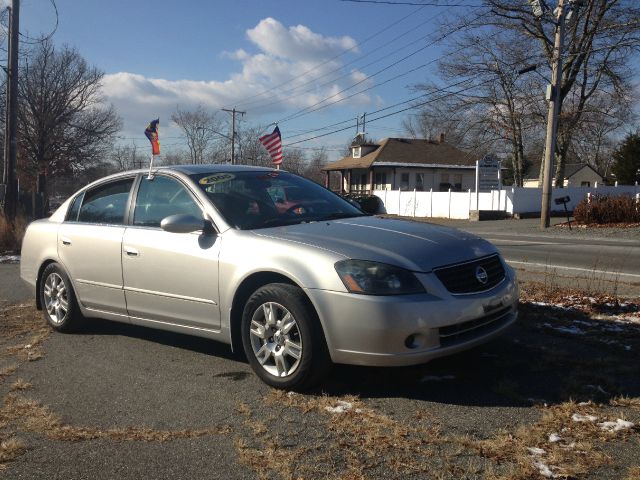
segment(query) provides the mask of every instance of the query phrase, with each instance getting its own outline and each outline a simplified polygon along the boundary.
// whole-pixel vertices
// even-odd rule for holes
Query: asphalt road
[[[32,299],[32,294],[26,284],[20,279],[19,272],[19,264],[0,264],[0,307],[6,305],[10,305]]]

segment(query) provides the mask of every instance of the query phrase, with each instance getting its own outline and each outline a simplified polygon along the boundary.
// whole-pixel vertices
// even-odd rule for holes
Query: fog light
[[[405,346],[409,349],[414,349],[424,347],[426,339],[424,335],[417,333],[419,334],[413,334],[408,336],[405,340]]]

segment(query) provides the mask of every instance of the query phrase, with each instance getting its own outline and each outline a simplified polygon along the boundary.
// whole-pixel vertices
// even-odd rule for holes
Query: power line
[[[343,101],[354,96],[352,95],[314,109],[314,107],[318,106],[330,99],[334,98],[376,76],[421,52],[464,28],[467,28],[469,24],[488,14],[488,12],[484,12],[471,20],[445,33],[426,45],[414,51],[398,60],[363,79],[318,102],[299,110],[275,123],[283,123],[302,116]],[[444,56],[440,56],[433,60],[414,69],[414,71],[435,62]],[[378,87],[375,85],[361,91],[361,93]],[[393,78],[398,78],[403,75],[412,72],[406,72]],[[387,80],[381,84],[388,83]]]
[[[374,115],[408,103],[415,102],[426,96],[432,95],[439,92],[447,92],[449,88],[460,86],[465,83],[469,83],[472,79],[465,79],[460,81],[431,91],[417,96],[391,105],[368,113],[370,115]],[[309,131],[289,137],[290,138],[294,138],[317,131],[324,130],[328,128],[350,122],[354,119],[347,120]],[[467,90],[461,90],[459,93]]]
[[[23,43],[31,45],[42,43],[52,38],[56,32],[58,28],[59,24],[59,14],[57,6],[54,0],[49,0],[54,10],[55,16],[55,24],[52,30],[46,35],[42,37],[36,38],[31,37],[28,35],[20,33],[19,34],[23,39]]]
[[[356,63],[378,51],[372,50],[357,58],[321,75],[306,81],[294,87],[281,91],[277,91],[280,95],[292,93],[304,87]],[[404,45],[381,57],[358,68],[361,69],[366,68],[404,49],[429,37],[432,34],[428,34]],[[429,18],[385,43],[383,48],[391,44],[421,27],[438,16],[439,14]],[[351,72],[349,72],[315,86],[315,88],[319,88],[351,75]],[[252,108],[256,109],[265,108],[272,105],[283,102],[279,99],[265,104],[259,104]],[[314,89],[309,89],[295,95],[287,95],[288,98],[296,98],[306,93],[310,93]],[[253,104],[262,100],[253,100],[248,103]]]
[[[334,56],[312,67],[296,77],[304,76],[351,51],[356,49],[382,33],[386,31],[422,10],[426,6],[419,6],[421,7],[402,17],[381,30],[378,31],[366,38],[362,41]],[[236,104],[241,106],[246,104],[246,100],[250,100],[257,97],[267,94],[272,93],[273,90],[293,82],[297,78],[291,78],[291,79],[271,87],[270,88],[249,97],[243,102],[239,102]]]
[[[473,85],[456,92],[450,92],[437,98],[428,100],[384,115],[368,119],[369,124],[370,123],[413,109],[420,107],[441,99],[456,95],[460,93],[483,85],[491,82],[494,80],[489,80]],[[305,142],[337,133],[353,128],[353,124],[346,127],[322,134],[283,145],[284,146],[290,146]]]

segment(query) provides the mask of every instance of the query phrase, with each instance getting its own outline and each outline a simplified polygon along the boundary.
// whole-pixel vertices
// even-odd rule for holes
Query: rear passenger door
[[[203,208],[179,179],[163,175],[157,175],[152,179],[142,178],[137,192],[130,225],[126,230],[123,240],[123,277],[128,309],[132,322],[142,324],[176,324],[198,329],[218,330],[220,326],[220,316],[218,304],[218,261],[220,238],[213,233],[196,232],[190,233],[169,233],[160,228],[161,219],[171,215],[186,213],[203,219]]]
[[[134,177],[110,181],[93,187],[78,196],[73,200],[66,219],[58,230],[58,255],[72,280],[79,300],[86,308],[98,312],[106,312],[119,316],[126,322],[127,314],[122,279],[121,242],[125,230],[124,223],[130,200],[130,194],[134,181]]]

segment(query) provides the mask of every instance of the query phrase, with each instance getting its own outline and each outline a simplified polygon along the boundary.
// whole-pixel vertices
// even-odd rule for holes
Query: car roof
[[[187,175],[206,173],[225,173],[250,171],[275,171],[275,169],[267,167],[261,167],[242,165],[216,164],[198,164],[196,165],[175,165],[154,167],[153,170],[163,171],[170,170],[177,171]]]

